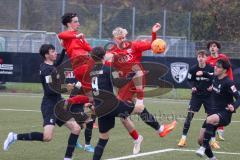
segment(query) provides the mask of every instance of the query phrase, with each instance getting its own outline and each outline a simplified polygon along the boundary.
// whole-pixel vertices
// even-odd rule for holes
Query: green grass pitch
[[[183,124],[183,120],[186,114],[188,103],[186,100],[181,100],[152,98],[145,100],[146,108],[157,116],[160,121],[169,123],[173,119],[177,119],[178,122],[177,127],[170,135],[165,138],[161,138],[149,127],[136,117],[132,117],[136,127],[140,134],[143,135],[144,139],[142,146],[142,153],[149,152],[171,148],[174,149],[178,149],[177,144],[181,135]],[[24,111],[22,110],[40,110],[41,95],[23,94],[8,94],[0,93],[0,104],[0,141],[2,145],[9,131],[13,131],[18,133],[34,131],[42,131],[42,118],[40,112]],[[60,128],[56,127],[54,140],[48,143],[34,142],[18,142],[12,145],[9,151],[5,152],[0,149],[0,159],[3,160],[56,160],[63,159],[64,154],[69,132],[65,127]],[[131,155],[133,144],[132,140],[117,118],[116,121],[116,127],[111,132],[111,136],[108,144],[106,148],[102,159],[107,159],[121,157]],[[215,155],[221,160],[235,160],[240,159],[240,153],[239,149],[240,143],[240,132],[239,128],[240,120],[239,112],[233,115],[233,122],[230,126],[226,127],[225,136],[225,141],[220,143],[221,149],[216,151],[224,153]],[[132,160],[136,159],[141,160],[147,159],[150,160],[168,160],[172,159],[177,160],[200,160],[201,158],[197,157],[194,152],[188,152],[173,150],[172,151],[153,154],[132,158]],[[197,143],[197,139],[200,128],[205,117],[204,111],[202,109],[195,117],[191,126],[188,138],[188,146],[183,149],[195,150],[199,147]],[[89,160],[92,158],[92,154],[81,150],[75,149],[74,160],[80,159],[85,160]],[[92,145],[96,145],[98,137],[98,130],[94,129],[92,141]],[[80,135],[80,141],[84,142],[83,134]],[[7,109],[15,109],[13,110],[5,110]]]

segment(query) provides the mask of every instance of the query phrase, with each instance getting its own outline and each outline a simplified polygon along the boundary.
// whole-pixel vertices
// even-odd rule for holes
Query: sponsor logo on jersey
[[[199,81],[209,81],[209,79],[205,77],[196,77],[196,80]]]
[[[125,63],[131,61],[133,59],[133,55],[130,53],[128,54],[127,54],[123,56],[122,55],[119,59],[118,57],[118,62],[121,63]]]

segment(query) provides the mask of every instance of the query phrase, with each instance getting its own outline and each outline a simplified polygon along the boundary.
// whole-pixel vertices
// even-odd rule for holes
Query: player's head
[[[90,54],[91,54],[92,59],[96,62],[101,62],[104,58],[106,52],[104,48],[102,47],[94,47],[91,52]]]
[[[207,51],[203,50],[199,50],[201,51],[197,51],[197,59],[199,64],[206,64],[207,58],[207,54],[208,56]]]
[[[126,37],[128,33],[127,30],[121,27],[118,27],[116,28],[112,31],[113,37],[115,41],[118,45],[122,43],[122,42],[126,40]]]
[[[217,60],[216,65],[214,68],[214,75],[216,76],[220,76],[224,74],[226,74],[226,72],[230,69],[231,65],[228,59],[224,58],[220,58],[222,59]]]
[[[55,61],[57,57],[57,52],[56,54],[55,47],[51,44],[44,44],[40,47],[39,52],[40,54],[43,58],[45,60]]]
[[[62,24],[68,28],[73,30],[77,30],[79,28],[80,24],[76,13],[66,13],[61,17],[62,23]]]
[[[208,49],[211,54],[216,54],[220,51],[218,50],[221,49],[221,44],[217,41],[213,40],[213,41],[208,42],[207,47]]]

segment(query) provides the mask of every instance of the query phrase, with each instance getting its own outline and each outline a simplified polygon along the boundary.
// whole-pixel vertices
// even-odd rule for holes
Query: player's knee
[[[135,105],[134,112],[139,114],[142,113],[145,108],[145,106],[143,105]]]
[[[209,124],[215,124],[215,118],[213,116],[209,116],[208,118],[207,116],[206,123]]]
[[[109,135],[107,131],[106,133],[100,133],[100,136],[98,136],[102,139],[106,139],[105,140],[109,139]]]
[[[45,142],[49,142],[53,139],[53,135],[48,133],[46,133],[45,135],[44,133],[43,141]]]
[[[81,129],[81,127],[76,123],[74,123],[72,128],[71,132],[78,135],[80,133]]]
[[[71,133],[78,135],[79,135],[79,134],[81,130],[80,126],[77,124],[73,124],[71,128]]]
[[[142,70],[139,70],[135,72],[135,74],[134,78],[136,78],[143,77],[144,73]]]

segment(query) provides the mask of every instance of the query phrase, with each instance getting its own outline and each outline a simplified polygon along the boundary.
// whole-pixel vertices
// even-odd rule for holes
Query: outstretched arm
[[[157,35],[156,34],[157,31],[161,29],[161,24],[160,23],[156,23],[152,28],[152,42],[155,40]]]
[[[73,39],[77,38],[84,39],[85,37],[86,36],[82,33],[79,33],[77,34],[73,32],[65,31],[63,32],[62,32],[58,34],[58,38],[64,40],[69,39]]]
[[[157,36],[156,32],[161,29],[161,25],[158,23],[156,23],[152,28],[152,37],[151,41],[143,40],[145,41],[137,41],[133,43],[137,50],[142,51],[140,52],[144,51],[152,49],[151,48],[151,43],[155,40]]]

